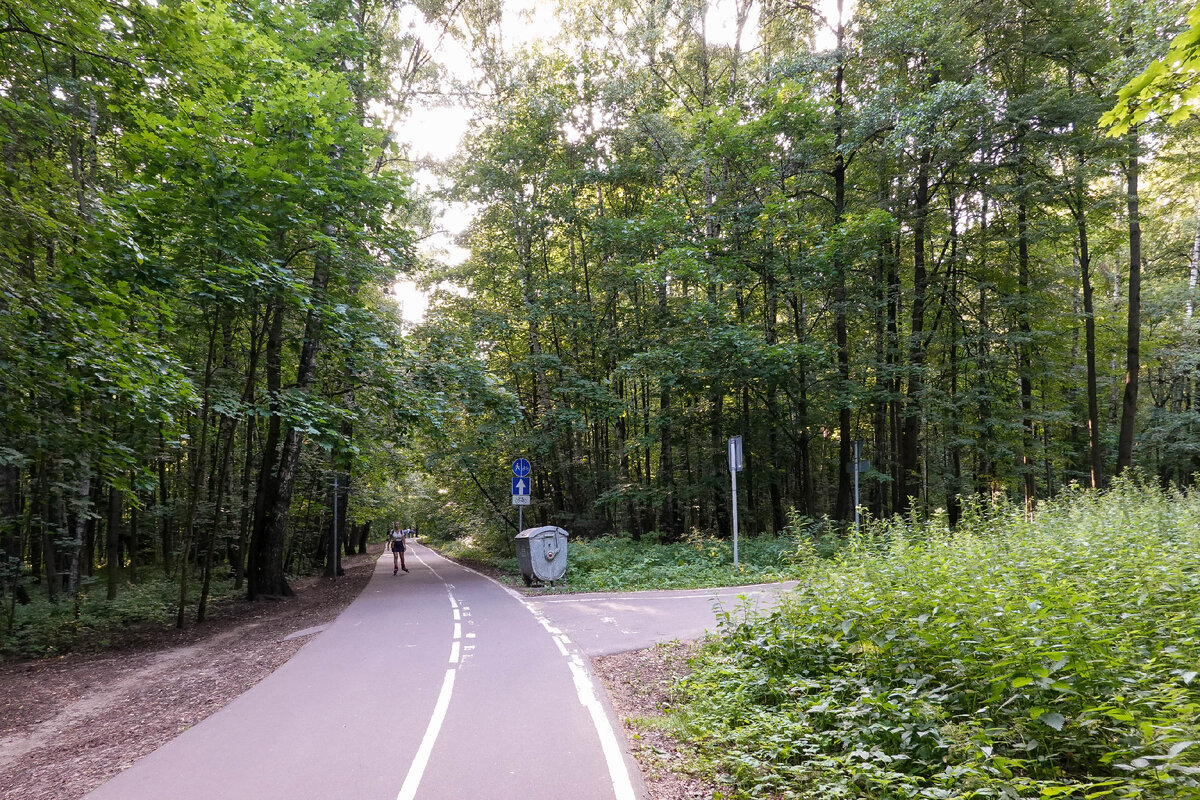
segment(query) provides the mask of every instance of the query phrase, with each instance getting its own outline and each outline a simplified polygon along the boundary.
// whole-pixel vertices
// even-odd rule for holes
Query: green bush
[[[692,588],[742,585],[787,579],[797,543],[791,536],[763,536],[739,539],[739,567],[733,568],[732,543],[728,540],[710,538],[694,532],[682,542],[663,544],[648,536],[637,542],[628,537],[608,537],[570,542],[567,583],[572,591],[621,591]]]
[[[732,542],[692,532],[681,542],[661,543],[658,534],[649,534],[636,541],[626,534],[587,539],[569,538],[566,580],[555,590],[575,592],[677,589],[743,585],[789,579],[796,571],[796,565],[813,553],[829,551],[830,541],[812,543],[810,539],[812,531],[801,528],[805,521],[797,517],[786,534],[741,538],[739,542],[739,566],[735,569],[732,563]],[[485,564],[501,571],[506,582],[516,585],[522,583],[511,531],[482,527],[479,535],[457,539],[425,539],[450,557]],[[791,531],[799,531],[800,546]]]
[[[654,533],[635,541],[628,535],[607,536],[594,539],[570,538],[568,548],[568,566],[564,583],[555,588],[560,591],[578,592],[674,589],[743,585],[788,579],[794,570],[797,551],[796,539],[789,535],[752,537],[739,539],[739,568],[732,567],[732,542],[704,536],[694,531],[684,541],[666,544],[660,542]],[[432,543],[448,556],[488,565],[501,571],[507,583],[520,584],[521,578],[511,533],[486,529],[480,536]]]
[[[49,656],[79,650],[103,649],[114,639],[128,635],[132,627],[143,625],[167,627],[174,625],[178,607],[179,587],[177,581],[161,578],[140,583],[123,585],[117,597],[112,601],[106,600],[106,588],[102,583],[86,580],[82,587],[76,615],[76,603],[68,597],[52,604],[42,595],[36,595],[28,605],[16,605],[12,633],[0,629],[0,658]],[[210,584],[209,604],[240,595],[229,578],[214,576]],[[193,614],[200,595],[201,581],[192,580],[189,587],[188,604]]]
[[[775,613],[729,623],[696,660],[694,672],[679,686],[685,703],[678,713],[704,759],[734,780],[739,796],[905,798],[1200,797],[1200,498],[1124,484],[1107,494],[1075,493],[1043,508],[1032,522],[1017,508],[975,508],[959,530],[949,533],[939,521],[881,523],[868,528],[833,560],[807,559],[799,587]]]

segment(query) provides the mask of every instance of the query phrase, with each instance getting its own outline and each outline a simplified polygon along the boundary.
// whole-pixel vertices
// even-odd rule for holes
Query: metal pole
[[[737,568],[738,562],[738,504],[736,470],[731,468],[732,502],[732,520],[733,542],[733,565]]]
[[[518,505],[519,522],[518,525],[518,534],[523,530],[523,505]]]
[[[856,440],[853,442],[854,448],[854,456],[853,471],[854,479],[853,483],[854,491],[854,522],[856,532],[859,528],[860,520],[859,509],[860,505],[859,490],[859,469],[861,453],[861,441]]]
[[[338,535],[338,517],[339,495],[339,478],[335,472],[334,481],[333,525],[333,530],[332,534],[333,542],[332,558],[333,564],[333,577],[337,578],[339,562]]]

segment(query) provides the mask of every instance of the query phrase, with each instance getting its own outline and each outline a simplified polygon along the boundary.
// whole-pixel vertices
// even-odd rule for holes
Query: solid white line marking
[[[637,800],[628,769],[612,726],[602,705],[598,700],[589,673],[577,654],[568,658],[567,663],[572,675],[581,704],[587,709],[600,739],[616,800]],[[457,565],[495,584],[523,605],[552,636],[560,649],[571,642],[568,637],[561,634],[524,596],[491,577],[463,565]],[[397,800],[412,800],[412,796],[402,796]]]
[[[603,707],[597,699],[592,682],[584,665],[578,656],[574,656],[568,662],[580,700],[589,713],[599,736],[617,800],[636,800],[630,777],[617,738]]]
[[[449,660],[449,663],[454,664],[458,663],[460,656],[461,641],[455,640],[452,644],[451,652]]]
[[[430,721],[407,776],[398,795],[396,800],[415,800],[416,793],[432,752],[433,747],[447,712],[455,678],[456,670],[452,668],[447,671]]]
[[[644,592],[604,594],[590,596],[582,594],[544,596],[529,598],[529,602],[536,604],[561,604],[608,603],[625,601],[638,602],[653,602],[692,599],[735,600],[743,596],[750,597],[762,595],[779,595],[787,592],[791,588],[790,581],[776,584],[758,584],[739,587],[721,587],[705,590],[666,590],[660,593],[650,591]],[[680,593],[665,593],[676,591]]]
[[[453,639],[462,639],[462,626],[460,622],[456,622],[454,628]]]
[[[415,548],[412,552],[412,556],[422,563],[422,565],[429,569],[432,574],[439,580],[443,580],[438,572],[415,551]],[[452,586],[448,586],[448,590],[452,588]]]
[[[567,661],[580,702],[588,712],[601,744],[616,800],[637,800],[631,778],[619,743],[606,711],[597,698],[593,683],[587,669],[579,655],[570,653],[567,648],[572,644],[570,638],[556,628],[530,603],[519,597],[522,603],[542,626],[552,634],[552,639]]]

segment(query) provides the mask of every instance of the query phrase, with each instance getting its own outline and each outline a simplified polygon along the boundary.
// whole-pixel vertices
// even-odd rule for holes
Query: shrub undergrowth
[[[739,540],[739,567],[733,568],[732,543],[693,531],[678,542],[662,543],[653,533],[636,541],[627,535],[610,536],[594,539],[569,539],[566,579],[556,590],[574,592],[656,590],[745,585],[791,578],[797,540],[791,535],[744,537]],[[448,556],[486,564],[501,571],[507,581],[515,585],[521,582],[519,567],[510,542],[460,540],[434,544]]]
[[[727,621],[680,684],[682,722],[707,763],[733,780],[738,797],[897,798],[1200,797],[1200,498],[1122,483],[1105,495],[1075,492],[1043,507],[1032,522],[1018,509],[977,507],[954,533],[937,524],[896,521],[869,526],[830,561],[800,554],[801,584],[774,613]]]
[[[177,580],[158,578],[134,584],[123,584],[115,600],[106,600],[106,588],[102,583],[85,580],[77,605],[70,597],[51,603],[43,596],[34,596],[28,605],[16,605],[11,633],[0,627],[0,658],[46,657],[74,651],[104,649],[114,640],[128,635],[130,628],[137,626],[172,627],[178,610],[179,588]],[[242,594],[234,589],[232,579],[214,576],[210,587],[209,604],[214,604]],[[200,581],[193,581],[189,587],[188,604],[193,614],[200,592]]]

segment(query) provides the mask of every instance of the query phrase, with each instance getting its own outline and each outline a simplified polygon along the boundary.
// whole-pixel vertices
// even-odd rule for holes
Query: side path
[[[392,576],[390,556],[380,560],[365,592],[332,624],[277,671],[227,706],[87,796],[96,800],[134,800],[240,798],[300,800],[347,796],[360,800],[488,798],[494,800],[561,797],[630,800],[645,793],[616,735],[602,694],[592,684],[584,661],[567,637],[504,588],[417,545],[409,558],[411,573]]]

